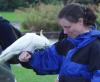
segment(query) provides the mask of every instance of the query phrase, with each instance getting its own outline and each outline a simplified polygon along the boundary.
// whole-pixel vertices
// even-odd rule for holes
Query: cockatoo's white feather
[[[49,41],[42,33],[42,32],[41,30],[40,35],[38,35],[35,33],[27,33],[23,36],[17,40],[2,52],[0,56],[0,63],[4,63],[5,62],[11,58],[15,55],[16,55],[22,52],[23,51],[35,52],[33,51],[37,49],[45,48],[45,47],[50,45]]]

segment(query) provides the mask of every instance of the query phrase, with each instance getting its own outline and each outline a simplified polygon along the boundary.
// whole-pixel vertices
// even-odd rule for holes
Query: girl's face
[[[64,31],[64,34],[68,34],[68,36],[70,36],[74,38],[81,34],[89,31],[89,28],[85,27],[83,23],[83,19],[81,17],[77,23],[70,22],[64,18],[62,18],[58,20],[59,25],[60,24]]]

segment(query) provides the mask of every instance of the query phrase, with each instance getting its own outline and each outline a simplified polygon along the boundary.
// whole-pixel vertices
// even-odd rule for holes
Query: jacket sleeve
[[[40,75],[49,74],[55,74],[59,73],[59,71],[63,61],[63,56],[57,54],[56,50],[55,49],[55,45],[53,45],[49,47],[44,50],[35,52],[36,53],[32,54],[32,57],[28,63],[29,63],[29,64],[36,73]]]
[[[92,46],[90,50],[91,50],[90,53],[90,58],[88,59],[90,59],[89,63],[89,67],[90,71],[92,71],[93,76],[91,80],[91,82],[100,82],[100,41],[96,41]]]

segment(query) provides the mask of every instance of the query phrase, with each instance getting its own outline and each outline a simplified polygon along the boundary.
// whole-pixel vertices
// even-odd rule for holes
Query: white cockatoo
[[[16,55],[22,52],[23,51],[35,52],[34,51],[34,50],[44,48],[50,45],[50,43],[48,39],[42,34],[42,30],[40,33],[40,35],[38,35],[35,33],[27,33],[23,36],[17,40],[2,52],[0,56],[0,63],[4,63],[5,62],[11,58],[15,55]]]

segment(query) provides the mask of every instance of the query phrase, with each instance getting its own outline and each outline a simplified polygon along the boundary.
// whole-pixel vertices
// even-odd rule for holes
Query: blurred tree
[[[62,0],[64,5],[65,5],[69,3],[76,2],[76,0]]]
[[[71,3],[75,2],[73,3],[79,3],[87,5],[91,7],[91,9],[92,9],[97,12],[100,11],[98,9],[100,1],[100,0],[62,0],[64,5]]]
[[[12,11],[17,8],[23,6],[23,7],[27,6],[27,2],[26,4],[25,0],[0,0],[0,11]]]
[[[64,5],[68,3],[76,2],[76,3],[89,4],[96,4],[100,3],[100,0],[62,0]]]

